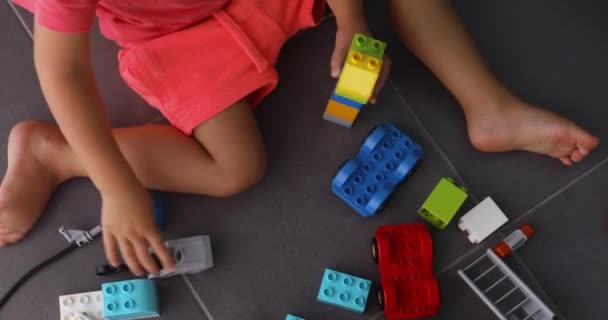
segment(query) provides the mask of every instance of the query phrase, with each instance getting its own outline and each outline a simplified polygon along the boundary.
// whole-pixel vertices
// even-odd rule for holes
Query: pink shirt
[[[36,20],[39,24],[55,31],[73,33],[87,32],[91,29],[95,16],[98,15],[101,31],[106,37],[117,42],[120,46],[127,46],[179,30],[202,21],[215,11],[227,4],[231,0],[12,0],[35,14]]]

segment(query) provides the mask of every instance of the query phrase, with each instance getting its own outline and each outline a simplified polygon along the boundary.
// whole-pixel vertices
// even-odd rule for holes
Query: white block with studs
[[[103,299],[101,291],[95,291],[91,292],[88,292],[59,296],[60,320],[104,320],[103,305]]]
[[[507,217],[491,198],[487,197],[467,213],[460,218],[458,226],[463,231],[467,231],[469,241],[475,244],[482,242],[487,237],[494,232],[501,226],[508,221]]]

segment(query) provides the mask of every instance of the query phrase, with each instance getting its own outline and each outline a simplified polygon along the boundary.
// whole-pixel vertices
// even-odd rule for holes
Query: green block
[[[465,201],[468,196],[466,189],[463,187],[457,186],[451,178],[442,178],[422,205],[418,212],[419,215],[439,229],[444,229],[449,223]]]
[[[360,33],[356,33],[353,38],[351,45],[351,50],[357,51],[374,57],[381,60],[383,59],[386,43],[380,41],[367,36]]]

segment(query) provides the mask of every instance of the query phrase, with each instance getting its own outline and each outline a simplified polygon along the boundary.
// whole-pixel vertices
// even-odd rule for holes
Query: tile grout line
[[[565,316],[561,312],[558,305],[554,301],[541,284],[525,262],[517,252],[513,252],[513,256],[528,275],[537,285],[538,289],[542,294],[555,308],[555,310],[552,310],[560,319],[567,320]],[[542,301],[545,302],[547,301]]]
[[[27,33],[31,40],[33,40],[33,34],[29,27],[23,18],[14,5],[11,0],[6,0],[6,1],[8,5],[16,16],[20,23],[24,29],[25,32]]]
[[[474,200],[475,204],[479,203],[479,199],[473,192],[463,177],[456,168],[431,134],[427,127],[423,123],[410,105],[403,96],[391,79],[389,78],[387,82],[395,91],[401,100],[406,106],[409,110],[413,116],[415,121],[421,126],[425,133],[430,139],[434,147],[438,152],[443,159],[448,165],[449,168],[454,172],[458,179],[463,182],[464,187],[470,192],[470,197]]]
[[[541,207],[572,187],[580,181],[587,177],[589,175],[597,170],[608,162],[608,157],[597,164],[593,167],[582,174],[553,193],[543,200],[538,203],[528,210],[523,214],[510,222],[504,228],[512,227],[515,223],[520,221],[527,217]]]
[[[181,277],[190,291],[193,297],[197,303],[200,308],[206,316],[208,320],[214,320],[214,319],[206,306],[191,282],[186,275],[181,275]]]
[[[439,277],[446,273],[451,269],[455,267],[463,261],[468,258],[474,253],[479,251],[483,249],[484,252],[489,248],[484,245],[478,244],[469,250],[459,257],[454,260],[438,272],[437,271],[437,276]],[[501,231],[499,230],[491,235],[498,235],[502,240],[507,236]],[[486,242],[490,240],[491,236],[490,235],[486,241],[485,239],[482,243]]]
[[[538,209],[572,187],[580,181],[603,166],[608,162],[608,157],[567,184],[562,187],[552,194],[528,210],[522,215],[509,223],[505,228],[509,228],[511,227],[526,217],[530,215]],[[547,299],[549,300],[556,310],[553,310],[560,319],[568,320],[561,312],[558,306],[540,283],[523,259],[516,251],[513,256],[533,281],[538,284],[538,288]]]

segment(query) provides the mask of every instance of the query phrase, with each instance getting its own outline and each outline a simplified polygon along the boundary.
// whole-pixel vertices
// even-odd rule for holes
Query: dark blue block
[[[164,201],[157,196],[152,196],[153,202],[153,208],[155,221],[159,230],[164,230],[165,224],[165,215],[166,205]]]

